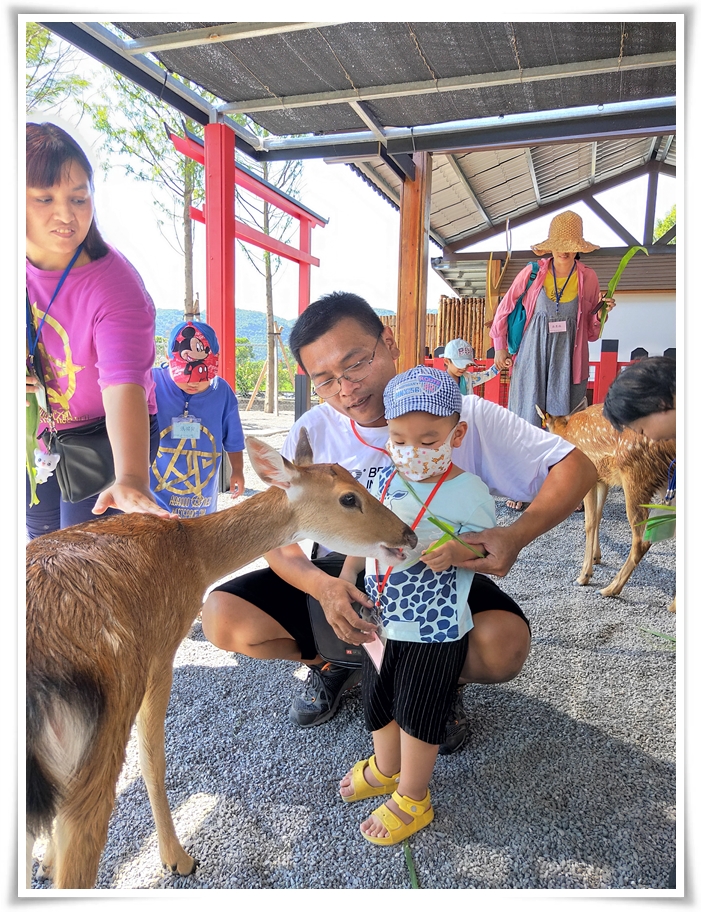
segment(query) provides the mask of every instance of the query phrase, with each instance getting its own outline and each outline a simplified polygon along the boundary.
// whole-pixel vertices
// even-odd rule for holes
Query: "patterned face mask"
[[[390,439],[387,443],[386,447],[397,469],[410,481],[420,481],[446,471],[452,460],[452,441],[457,425],[447,436],[442,446],[435,448],[394,445]]]

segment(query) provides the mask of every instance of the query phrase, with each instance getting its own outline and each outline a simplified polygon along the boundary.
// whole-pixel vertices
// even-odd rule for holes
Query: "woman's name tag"
[[[171,436],[175,439],[192,439],[196,440],[200,438],[201,424],[200,419],[193,416],[180,416],[172,418],[172,423]]]
[[[549,332],[551,333],[566,332],[566,321],[550,321],[548,325],[549,325]]]

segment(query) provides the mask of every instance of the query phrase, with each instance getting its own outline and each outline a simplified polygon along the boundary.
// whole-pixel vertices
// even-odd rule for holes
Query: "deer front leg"
[[[593,562],[598,565],[601,561],[600,531],[604,508],[609,490],[609,486],[606,482],[599,480],[596,486],[596,502],[597,516],[595,530],[595,542],[594,547]]]
[[[157,832],[161,862],[179,875],[189,875],[195,870],[196,862],[182,847],[176,835],[165,789],[165,719],[172,683],[172,656],[152,668],[146,692],[137,717],[137,726],[140,766],[147,789]]]
[[[598,543],[598,527],[600,520],[600,515],[598,511],[597,483],[587,493],[584,498],[585,528],[585,553],[581,573],[577,580],[578,585],[588,585],[593,573],[593,565],[595,560]]]
[[[641,485],[636,483],[627,476],[622,476],[622,484],[625,496],[626,511],[632,534],[631,549],[625,562],[612,582],[598,593],[605,597],[616,596],[621,592],[633,571],[649,548],[651,543],[643,541],[644,525],[639,525],[646,520],[649,514],[648,510],[639,505],[643,502],[649,502],[653,492],[643,490]]]

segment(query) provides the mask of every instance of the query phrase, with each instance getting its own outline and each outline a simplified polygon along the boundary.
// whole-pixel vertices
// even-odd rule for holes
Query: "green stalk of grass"
[[[659,515],[651,517],[636,524],[636,526],[645,525],[645,530],[643,536],[643,541],[654,541],[663,540],[670,537],[674,534],[674,529],[676,521],[676,506],[663,504],[640,504],[641,507],[669,513],[669,515]],[[657,533],[662,533],[662,538],[657,538]],[[669,531],[669,535],[665,534]]]
[[[413,497],[424,507],[430,522],[437,526],[444,534],[441,539],[428,548],[426,552],[429,552],[451,539],[457,541],[462,545],[470,550],[480,558],[484,558],[486,555],[463,540],[448,523],[437,518],[420,498],[412,486],[404,476],[399,473],[402,480]]]
[[[37,402],[36,395],[32,393],[27,395],[26,418],[25,450],[26,452],[26,469],[30,486],[30,506],[38,504],[39,500],[36,491],[37,484],[36,479],[37,472],[34,460],[34,450],[37,445],[37,434],[39,423],[39,407]]]
[[[413,889],[420,889],[417,875],[413,861],[412,855],[409,843],[409,840],[404,840],[403,847],[404,845],[404,855],[409,872],[411,881],[411,885]]]
[[[643,631],[650,634],[664,639],[676,644],[676,637],[669,635],[665,634],[661,632],[645,628],[639,628]]]
[[[637,252],[642,251],[649,256],[647,249],[641,246],[631,246],[623,256],[614,275],[608,285],[604,298],[609,299],[613,297],[616,288],[622,274],[629,261]],[[600,317],[600,329],[599,338],[603,337],[602,336],[608,313],[608,307],[605,303],[601,310]]]

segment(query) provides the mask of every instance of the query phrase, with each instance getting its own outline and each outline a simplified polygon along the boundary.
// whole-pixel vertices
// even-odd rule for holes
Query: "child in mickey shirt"
[[[218,375],[219,344],[214,330],[207,323],[187,321],[177,324],[171,332],[168,345],[168,362],[153,369],[160,435],[158,454],[151,467],[151,489],[161,506],[183,518],[189,518],[215,512],[217,508],[219,472],[223,452],[227,453],[231,468],[230,493],[236,497],[244,492],[243,456],[244,440],[237,399],[230,385]]]

